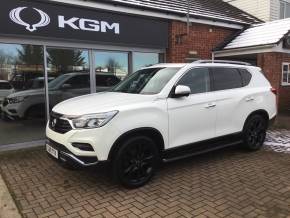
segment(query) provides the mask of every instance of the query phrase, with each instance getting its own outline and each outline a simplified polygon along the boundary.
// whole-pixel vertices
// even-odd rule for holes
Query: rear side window
[[[8,90],[11,89],[11,85],[8,83],[0,83],[0,89],[4,90]]]
[[[213,83],[213,88],[212,86],[213,91],[225,90],[230,89],[239,88],[243,86],[242,78],[240,73],[237,69],[233,68],[225,68],[219,67],[221,68],[212,68],[211,70],[212,74],[211,72]]]
[[[242,78],[243,86],[246,86],[250,83],[252,76],[250,72],[247,71],[249,70],[244,69],[240,69],[241,76]]]

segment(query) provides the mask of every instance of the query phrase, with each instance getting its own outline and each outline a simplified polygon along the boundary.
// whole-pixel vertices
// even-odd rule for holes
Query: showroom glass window
[[[75,49],[47,48],[48,70],[48,76],[49,84],[48,82],[49,105],[51,109],[58,103],[68,99],[82,95],[89,94],[91,89],[90,86],[90,73],[89,58],[89,54],[88,50]]]
[[[14,44],[0,44],[0,81],[6,84],[7,89],[1,89],[0,92],[1,112],[0,127],[0,145],[7,144],[11,144],[27,142],[43,139],[44,138],[45,120],[45,106],[44,83],[43,56],[43,51],[42,46]]]
[[[94,59],[95,57],[94,64],[94,71],[96,74],[96,91],[98,92],[105,91],[110,89],[117,84],[126,77],[129,71],[129,65],[128,67],[129,61],[129,57],[128,52],[124,52],[104,51],[95,51],[94,54]]]
[[[160,55],[157,53],[149,53],[133,52],[132,59],[133,57],[133,72],[135,72],[141,68],[143,67],[147,67],[158,63],[160,62]]]

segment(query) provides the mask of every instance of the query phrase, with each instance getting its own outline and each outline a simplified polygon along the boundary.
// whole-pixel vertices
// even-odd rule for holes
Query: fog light
[[[93,147],[89,144],[87,143],[72,143],[72,146],[79,149],[83,151],[94,151]]]

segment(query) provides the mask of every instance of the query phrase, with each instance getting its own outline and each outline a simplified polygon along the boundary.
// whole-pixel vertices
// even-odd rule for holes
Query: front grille
[[[4,98],[3,105],[4,107],[8,105],[8,99],[6,98]]]
[[[50,116],[49,125],[50,129],[51,129],[56,132],[59,133],[63,134],[68,132],[72,130],[72,127],[68,121],[68,120],[63,119],[61,114],[55,113],[56,112],[51,112]]]

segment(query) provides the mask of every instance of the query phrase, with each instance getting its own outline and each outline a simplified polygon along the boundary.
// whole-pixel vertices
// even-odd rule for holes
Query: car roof
[[[258,68],[258,67],[250,65],[241,64],[235,63],[205,63],[194,62],[190,63],[164,63],[153,65],[149,67],[147,67],[144,69],[148,68],[165,67],[170,67],[174,68],[175,67],[182,68],[186,66],[199,67],[228,67],[245,68]]]
[[[159,63],[161,64],[156,64],[148,67],[144,67],[144,69],[149,68],[181,68],[187,65],[187,63]]]

